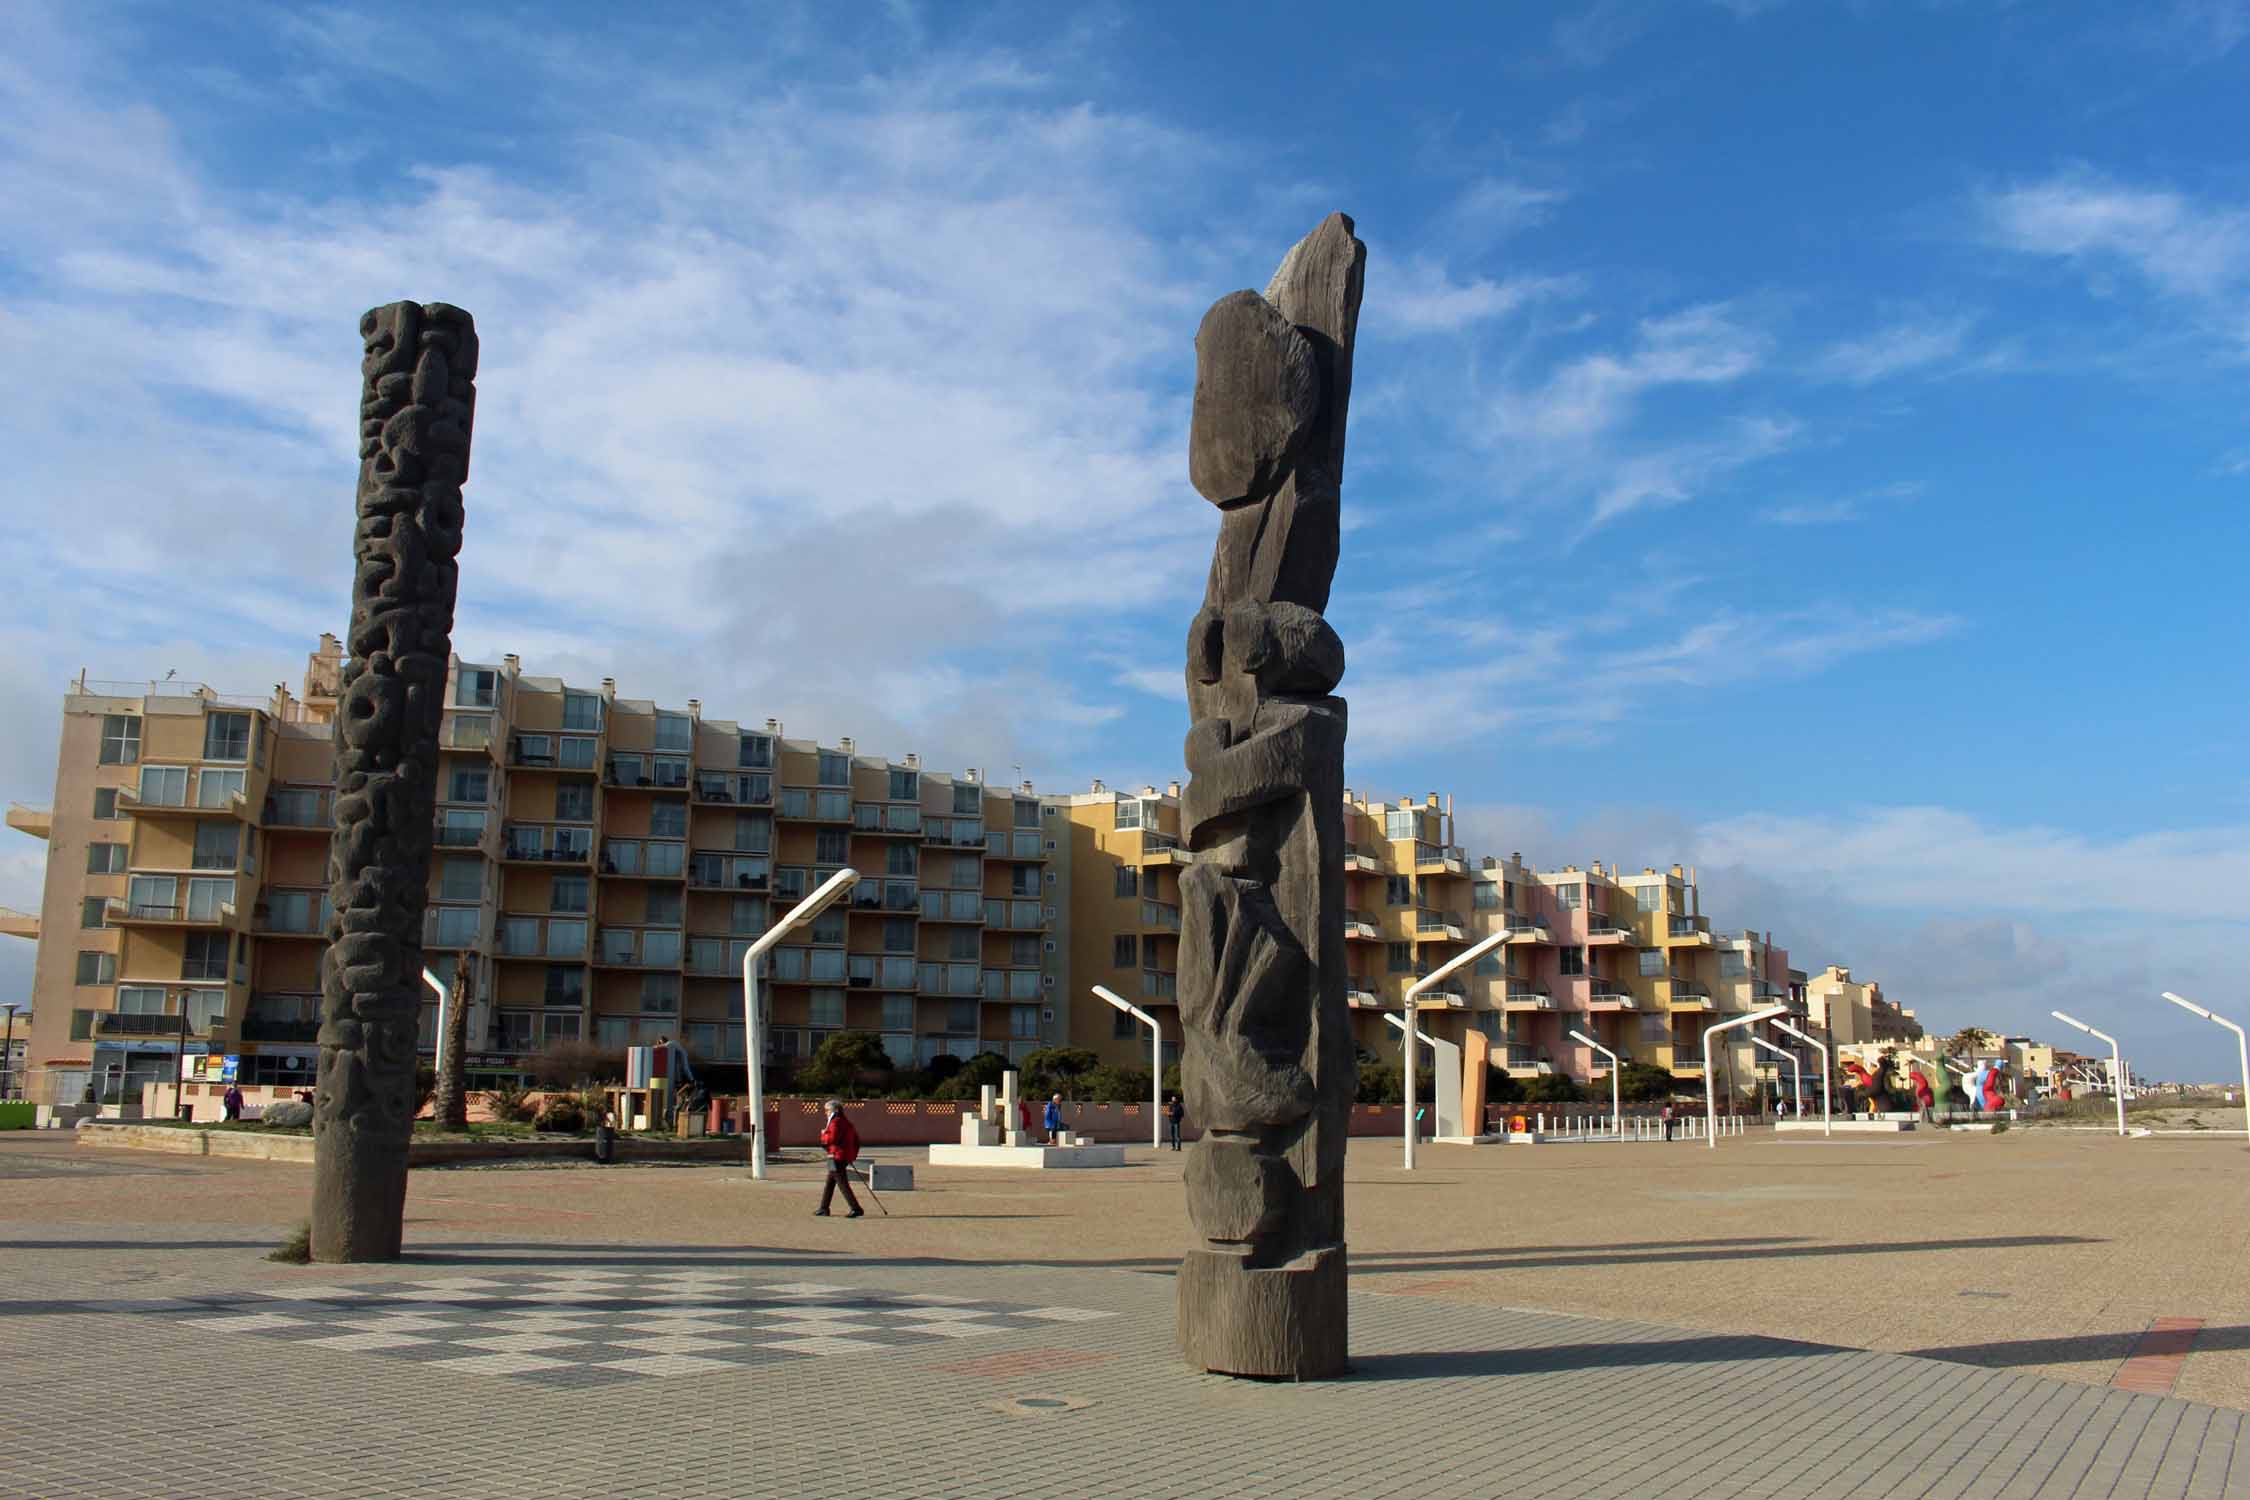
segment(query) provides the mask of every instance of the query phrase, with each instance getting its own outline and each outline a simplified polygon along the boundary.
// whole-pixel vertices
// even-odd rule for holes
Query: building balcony
[[[481,827],[446,823],[441,819],[433,831],[433,846],[440,851],[479,853],[488,858],[499,858],[501,854],[500,828],[497,822],[489,820]]]
[[[444,750],[480,753],[497,763],[500,759],[500,741],[494,730],[494,712],[488,708],[465,714],[458,714],[449,707],[441,724],[439,739],[440,748]]]
[[[1594,1009],[1631,1010],[1639,1008],[1639,998],[1613,981],[1596,978],[1589,993],[1589,1005]]]
[[[1347,910],[1344,915],[1344,931],[1347,939],[1369,942],[1381,942],[1382,936],[1379,927],[1362,913],[1355,910]]]
[[[983,925],[986,913],[984,898],[976,891],[923,890],[920,894],[920,919],[925,921]]]
[[[745,784],[743,779],[733,774],[698,772],[690,792],[695,801],[716,806],[765,808],[774,805],[770,774],[762,791]]]
[[[857,803],[852,807],[854,832],[864,835],[919,839],[923,831],[922,811],[918,806],[893,804]]]
[[[113,897],[105,901],[105,923],[111,927],[209,928],[238,929],[237,910],[232,902],[195,906],[142,902]]]
[[[1469,865],[1465,851],[1458,847],[1416,843],[1413,856],[1414,870],[1416,874],[1450,874],[1466,877],[1469,873]]]
[[[36,838],[45,839],[51,838],[53,818],[51,809],[20,803],[10,803],[6,815],[6,826]]]
[[[1372,856],[1358,849],[1357,846],[1347,844],[1343,861],[1345,870],[1349,873],[1373,874],[1381,872],[1381,865]]]
[[[1037,830],[1018,829],[1010,831],[996,830],[988,832],[986,841],[988,856],[1022,862],[1045,861],[1042,836]]]
[[[1508,945],[1551,943],[1553,939],[1546,918],[1512,912],[1503,912],[1501,921],[1508,936]]]
[[[1041,903],[1035,900],[1012,899],[1006,900],[986,898],[984,919],[987,929],[1006,931],[1042,931],[1046,925]]]
[[[1508,1010],[1541,1011],[1555,1010],[1559,1007],[1551,992],[1521,981],[1509,981],[1502,997],[1504,1008]]]
[[[1673,1010],[1685,1009],[1709,1011],[1717,1008],[1707,988],[1703,984],[1686,981],[1674,980],[1667,983],[1667,1002]]]
[[[1177,977],[1175,972],[1144,969],[1141,973],[1141,997],[1171,1002],[1176,1001],[1177,991]]]
[[[117,789],[116,806],[121,814],[129,813],[137,817],[177,817],[195,819],[221,819],[244,820],[248,818],[250,804],[243,791],[225,791],[176,802],[168,799],[143,799],[138,788],[126,786]]]
[[[1182,922],[1181,908],[1176,904],[1143,898],[1141,905],[1141,925],[1143,930],[1149,932],[1179,932]]]
[[[1460,989],[1455,981],[1450,978],[1435,987],[1421,991],[1415,998],[1416,1006],[1426,1008],[1464,1008],[1468,1003],[1466,993]]]
[[[40,934],[40,918],[37,914],[25,912],[12,908],[0,907],[0,935],[22,937],[37,941]]]
[[[1385,1009],[1383,999],[1374,991],[1359,987],[1356,984],[1346,990],[1347,1004],[1353,1008],[1368,1009]]]
[[[1184,865],[1192,861],[1192,853],[1184,848],[1176,836],[1153,829],[1144,829],[1140,831],[1142,843],[1142,865],[1147,866]]]
[[[70,1040],[77,1041],[113,1039],[175,1040],[183,1036],[192,1039],[210,1037],[215,1028],[211,1022],[199,1022],[191,1014],[184,1023],[176,1002],[168,1002],[168,1011],[158,1013],[123,1013],[106,1010],[81,1008],[72,1010]]]
[[[603,842],[599,873],[606,877],[672,882],[685,881],[687,873],[686,846],[678,842],[607,839]]]
[[[1668,920],[1666,936],[1667,946],[1714,947],[1716,942],[1705,919],[1675,916]]]
[[[1612,925],[1612,919],[1603,913],[1588,913],[1587,941],[1589,945],[1598,946],[1632,944],[1635,940],[1635,934],[1628,928]]]
[[[1466,942],[1466,932],[1458,913],[1422,910],[1416,914],[1416,937],[1418,941]]]

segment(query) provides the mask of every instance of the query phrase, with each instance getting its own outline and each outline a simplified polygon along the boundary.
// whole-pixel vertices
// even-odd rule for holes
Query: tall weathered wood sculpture
[[[311,1244],[315,1260],[380,1261],[400,1255],[411,1127],[416,1104],[417,1027],[422,997],[422,936],[434,823],[438,741],[456,596],[478,351],[473,319],[456,306],[400,302],[373,309],[360,320],[364,346],[354,575],[348,646],[335,722],[334,823],[329,865],[332,908],[323,960]]]
[[[1200,1243],[1184,1260],[1178,1280],[1180,1346],[1192,1367],[1239,1376],[1305,1380],[1342,1374],[1348,1348],[1342,1166],[1357,1071],[1346,998],[1342,814],[1346,703],[1332,694],[1344,671],[1343,644],[1323,617],[1338,556],[1340,483],[1365,251],[1348,217],[1334,213],[1289,252],[1263,295],[1245,289],[1216,301],[1198,329],[1189,477],[1222,514],[1204,602],[1189,631],[1186,689],[1191,719],[1181,826],[1193,859],[1183,874],[1178,992],[1185,1035],[1182,1072],[1188,1113],[1205,1131],[1186,1164],[1187,1206]]]

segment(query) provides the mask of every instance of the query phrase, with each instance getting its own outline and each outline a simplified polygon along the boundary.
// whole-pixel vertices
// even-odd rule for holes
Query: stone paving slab
[[[12,1253],[0,1328],[12,1398],[0,1406],[0,1496],[125,1497],[220,1494],[562,1496],[1344,1496],[1955,1496],[2250,1495],[2243,1413],[2013,1372],[1749,1335],[1719,1335],[1415,1295],[1354,1294],[1353,1378],[1305,1387],[1246,1383],[1184,1372],[1172,1350],[1172,1281],[1164,1274],[693,1247],[479,1243],[430,1246],[399,1266],[284,1268],[217,1240],[152,1256],[144,1269],[99,1272],[59,1243]],[[510,1313],[568,1323],[592,1307],[610,1332],[725,1307],[734,1318],[795,1301],[815,1319],[905,1308],[965,1310],[994,1325],[970,1343],[939,1336],[587,1385],[462,1369],[328,1340],[349,1334],[198,1325],[323,1310],[307,1322],[367,1321],[445,1306],[444,1327],[479,1311],[483,1293]]]

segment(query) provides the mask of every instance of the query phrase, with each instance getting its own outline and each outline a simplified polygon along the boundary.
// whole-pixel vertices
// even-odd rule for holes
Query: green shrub
[[[1621,1099],[1630,1102],[1661,1102],[1671,1098],[1674,1090],[1674,1079],[1667,1069],[1641,1062],[1627,1062],[1620,1073],[1619,1084]]]
[[[826,1037],[809,1062],[797,1069],[796,1085],[803,1092],[858,1097],[888,1092],[896,1069],[878,1034],[862,1031],[841,1031]]]
[[[1025,1096],[1037,1098],[1059,1093],[1070,1097],[1080,1094],[1079,1080],[1101,1066],[1099,1055],[1090,1049],[1073,1047],[1048,1047],[1035,1050],[1026,1055],[1021,1065],[1022,1079]]]
[[[291,1264],[307,1264],[311,1262],[309,1221],[302,1221],[291,1232],[281,1245],[267,1254],[266,1259],[273,1262]]]
[[[484,1092],[485,1102],[496,1120],[514,1123],[529,1123],[535,1112],[529,1090],[519,1084],[510,1084]]]
[[[1523,1085],[1500,1065],[1492,1065],[1488,1067],[1487,1090],[1488,1103],[1503,1104],[1520,1101],[1524,1096]]]
[[[583,1132],[588,1126],[587,1112],[581,1099],[574,1095],[561,1095],[548,1100],[538,1116],[536,1123],[538,1129],[551,1133],[576,1134]]]
[[[1522,1098],[1525,1102],[1539,1104],[1577,1102],[1584,1098],[1583,1091],[1574,1079],[1561,1072],[1536,1075],[1523,1085]]]
[[[1152,1100],[1153,1084],[1150,1073],[1145,1070],[1099,1066],[1083,1074],[1077,1079],[1074,1096],[1089,1103],[1144,1103]]]
[[[1394,1104],[1403,1102],[1403,1074],[1398,1066],[1383,1062],[1363,1062],[1359,1069],[1359,1079],[1356,1100],[1363,1104]]]

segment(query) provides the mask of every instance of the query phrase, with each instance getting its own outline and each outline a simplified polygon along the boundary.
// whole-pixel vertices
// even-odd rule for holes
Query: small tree
[[[1037,1049],[1027,1054],[1022,1063],[1022,1079],[1027,1096],[1039,1096],[1057,1093],[1077,1095],[1081,1079],[1101,1065],[1099,1055],[1090,1049],[1064,1046]]]
[[[1152,1080],[1149,1071],[1099,1066],[1079,1076],[1076,1086],[1077,1096],[1089,1102],[1106,1103],[1142,1103],[1152,1099]]]
[[[468,1012],[473,990],[474,965],[465,959],[455,965],[443,1041],[443,1067],[434,1081],[435,1119],[442,1128],[466,1129],[469,1096],[466,1084]]]
[[[895,1068],[878,1035],[863,1031],[840,1031],[825,1038],[809,1063],[799,1069],[796,1082],[802,1090],[819,1093],[856,1094],[885,1089]]]
[[[1668,1070],[1644,1062],[1626,1062],[1621,1070],[1619,1082],[1620,1095],[1623,1100],[1637,1103],[1665,1101],[1671,1097],[1674,1087],[1674,1079]]]
[[[1364,1104],[1385,1104],[1402,1103],[1404,1096],[1402,1071],[1398,1066],[1384,1062],[1363,1062],[1359,1068],[1357,1102]]]
[[[1535,1076],[1523,1085],[1522,1096],[1525,1102],[1544,1104],[1551,1103],[1578,1102],[1584,1096],[1579,1084],[1566,1073],[1555,1072]]]
[[[1488,1102],[1497,1104],[1518,1102],[1524,1097],[1523,1085],[1501,1065],[1488,1065],[1488,1071],[1486,1095]]]
[[[573,1038],[551,1041],[529,1059],[526,1066],[538,1083],[549,1090],[577,1089],[604,1083],[621,1083],[625,1075],[625,1057],[622,1050],[585,1040]]]

